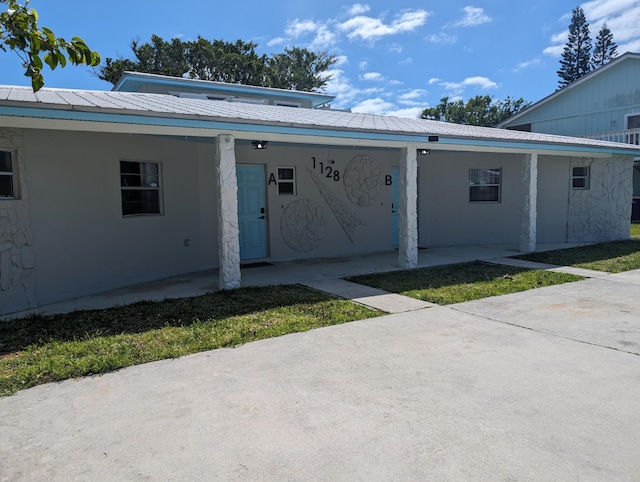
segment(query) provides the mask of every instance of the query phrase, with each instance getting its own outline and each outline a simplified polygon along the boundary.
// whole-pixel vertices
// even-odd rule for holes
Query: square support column
[[[537,201],[538,153],[526,154],[522,164],[523,204],[521,226],[520,242],[519,251],[527,253],[536,251]]]
[[[220,135],[216,140],[215,168],[216,174],[217,204],[217,222],[219,257],[219,289],[232,289],[240,287],[241,283],[238,208],[237,192],[238,192],[236,169],[235,148],[235,138],[230,135]]]
[[[399,266],[404,269],[411,269],[416,267],[418,263],[418,231],[417,208],[417,154],[415,148],[403,148],[401,154],[399,188],[400,199],[399,206],[400,210],[399,215]]]

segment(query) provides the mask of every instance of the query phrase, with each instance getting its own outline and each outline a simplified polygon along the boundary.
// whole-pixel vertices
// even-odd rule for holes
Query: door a
[[[392,246],[396,246],[399,245],[399,168],[394,166],[391,170],[391,225],[392,232],[391,235]]]
[[[267,257],[266,205],[265,198],[265,174],[263,166],[245,165],[236,165],[238,188],[238,211],[240,254],[241,260]]]

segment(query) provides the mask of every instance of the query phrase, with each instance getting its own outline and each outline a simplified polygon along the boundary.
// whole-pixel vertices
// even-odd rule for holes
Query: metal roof
[[[59,128],[60,121],[72,122],[67,129],[122,132],[134,126],[146,126],[149,133],[210,136],[223,132],[231,134],[238,133],[246,139],[262,135],[266,140],[283,138],[313,140],[324,144],[341,140],[341,144],[358,141],[362,145],[382,145],[387,142],[390,147],[396,147],[401,143],[432,144],[427,136],[438,136],[437,145],[430,145],[431,149],[464,150],[477,150],[542,151],[621,154],[640,155],[639,147],[602,141],[455,124],[427,120],[348,112],[328,109],[302,109],[289,107],[235,103],[222,101],[182,98],[164,94],[158,94],[45,88],[35,93],[29,87],[15,86],[0,86],[0,126],[12,127]],[[121,126],[119,131],[113,126]]]
[[[146,85],[157,85],[169,88],[180,88],[195,89],[200,92],[207,93],[225,93],[229,95],[240,95],[263,96],[270,98],[280,98],[298,101],[304,100],[310,103],[314,108],[328,103],[334,100],[335,96],[316,92],[307,92],[245,85],[186,78],[172,77],[162,75],[127,71],[121,77],[113,87],[112,91],[129,92],[141,92],[141,88]]]

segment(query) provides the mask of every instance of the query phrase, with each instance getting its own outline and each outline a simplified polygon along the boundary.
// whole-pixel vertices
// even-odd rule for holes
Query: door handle
[[[264,214],[263,216],[261,216],[257,219],[265,219],[265,218]]]

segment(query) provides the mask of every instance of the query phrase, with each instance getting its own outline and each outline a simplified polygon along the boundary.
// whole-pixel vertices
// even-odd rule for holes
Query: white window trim
[[[5,152],[9,154],[9,158],[11,165],[11,171],[0,171],[0,176],[9,177],[11,182],[12,190],[12,196],[6,196],[0,195],[0,200],[14,200],[18,199],[17,187],[16,176],[17,178],[16,165],[16,161],[15,163],[16,156],[14,151],[9,149],[0,149],[0,152]]]
[[[572,166],[571,175],[571,186],[572,190],[590,190],[590,175],[591,173],[590,166]],[[576,187],[573,181],[577,179],[584,179],[585,181],[583,187]],[[575,175],[575,168],[582,168],[586,169],[586,175]]]
[[[468,191],[468,203],[473,204],[496,204],[501,203],[502,199],[502,181],[503,177],[502,168],[470,168],[467,173]],[[499,182],[495,184],[472,184],[469,178],[471,170],[476,170],[485,171],[490,170],[495,171],[499,171]],[[480,187],[478,186],[487,187],[498,187],[498,200],[471,200],[471,189],[474,187]]]
[[[289,166],[280,166],[276,168],[278,188],[278,196],[293,196],[297,195],[296,171],[295,167]],[[281,180],[279,176],[281,169],[285,169],[293,171],[293,178],[289,179]],[[281,193],[280,188],[280,184],[292,184],[293,188],[291,193]]]
[[[631,113],[625,114],[625,129],[629,130],[629,119],[632,117],[640,117],[640,112],[633,112],[635,113]]]
[[[157,161],[130,159],[119,159],[120,187],[121,194],[124,191],[158,191],[158,212],[148,213],[141,213],[125,214],[123,210],[124,206],[123,207],[122,195],[121,198],[121,206],[122,214],[124,218],[147,216],[159,216],[164,215],[163,188],[162,164]],[[141,164],[154,164],[157,166],[158,176],[158,186],[152,186],[148,187],[142,186],[122,186],[122,171],[121,162],[125,162]]]

